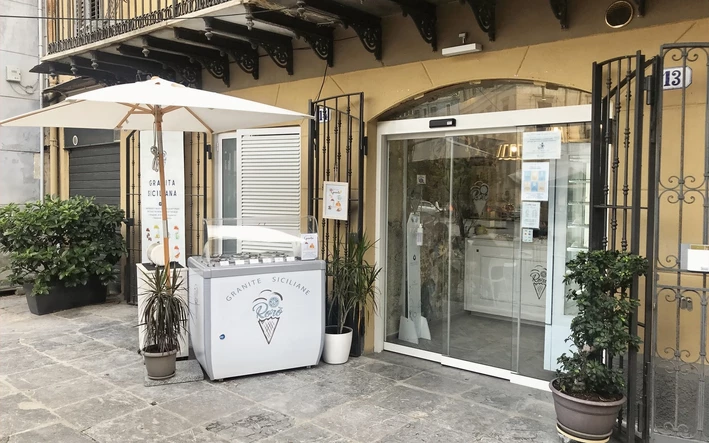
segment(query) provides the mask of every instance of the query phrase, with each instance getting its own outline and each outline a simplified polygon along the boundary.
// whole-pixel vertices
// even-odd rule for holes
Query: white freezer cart
[[[211,380],[318,365],[323,350],[325,319],[325,262],[318,260],[302,260],[289,251],[254,252],[242,246],[232,253],[223,249],[219,253],[204,257],[192,257],[188,259],[189,277],[190,339],[197,359]]]

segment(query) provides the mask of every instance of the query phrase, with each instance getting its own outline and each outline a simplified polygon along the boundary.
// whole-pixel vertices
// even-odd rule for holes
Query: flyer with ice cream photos
[[[323,218],[346,221],[348,218],[348,182],[332,182],[326,181],[324,184],[324,190],[323,195],[324,199],[323,206]]]

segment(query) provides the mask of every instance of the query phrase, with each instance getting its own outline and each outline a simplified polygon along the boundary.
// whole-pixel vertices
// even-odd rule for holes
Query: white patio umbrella
[[[52,106],[0,121],[0,126],[75,127],[97,129],[155,130],[157,140],[163,231],[168,233],[167,212],[165,189],[162,131],[205,132],[212,134],[232,130],[283,123],[312,116],[247,100],[216,93],[189,88],[157,77],[145,81],[108,87],[80,94]],[[164,236],[164,253],[166,270],[169,274],[169,238]]]

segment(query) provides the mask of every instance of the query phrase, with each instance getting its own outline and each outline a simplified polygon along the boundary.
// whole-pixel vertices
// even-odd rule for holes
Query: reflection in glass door
[[[448,267],[448,222],[450,214],[448,202],[450,195],[450,153],[445,138],[431,138],[393,141],[389,142],[388,175],[387,242],[386,337],[388,342],[440,354],[447,339]]]
[[[575,307],[565,301],[566,286],[561,283],[566,261],[578,251],[588,247],[588,167],[589,149],[587,124],[566,124],[554,128],[548,125],[503,129],[482,133],[388,141],[387,172],[385,341],[395,346],[388,348],[456,366],[503,377],[515,374],[545,380],[552,379],[558,356],[569,349],[565,342]],[[561,157],[524,160],[523,132],[553,131],[561,132]],[[547,173],[537,181],[549,194],[534,200],[523,192],[525,172],[533,163]],[[538,209],[534,226],[522,225],[522,210],[529,201]]]

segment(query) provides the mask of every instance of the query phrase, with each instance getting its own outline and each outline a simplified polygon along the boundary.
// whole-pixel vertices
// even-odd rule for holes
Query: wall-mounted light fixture
[[[467,32],[462,32],[457,36],[461,39],[462,43],[461,45],[445,48],[442,49],[442,56],[454,56],[472,53],[476,53],[482,51],[482,45],[477,43],[466,44],[465,41],[467,37]]]

